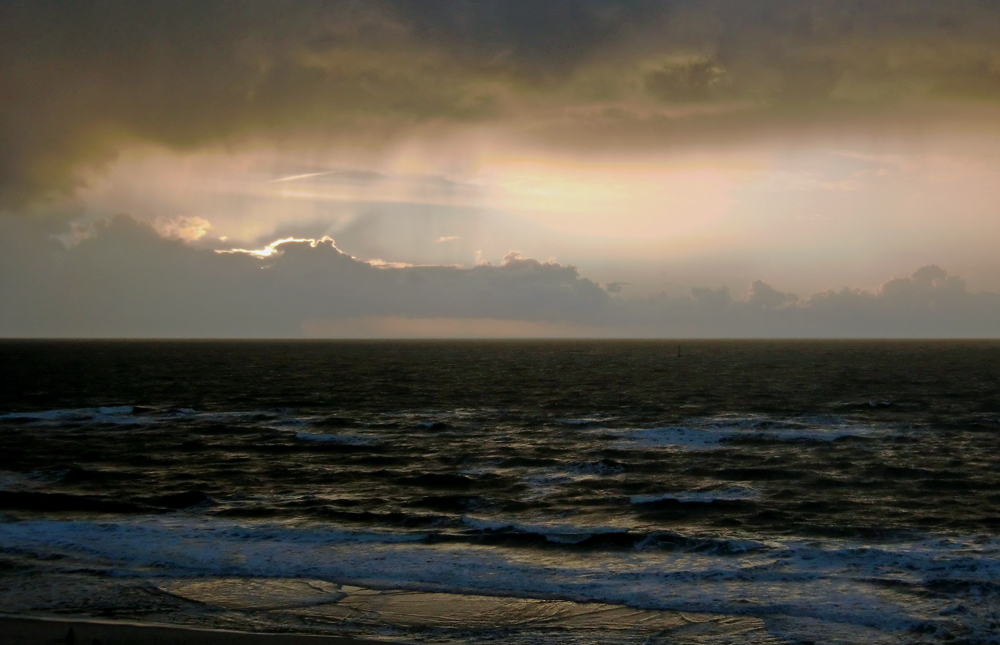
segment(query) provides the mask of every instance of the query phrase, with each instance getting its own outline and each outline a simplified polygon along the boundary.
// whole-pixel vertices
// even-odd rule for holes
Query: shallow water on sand
[[[601,342],[322,343],[172,342],[7,342],[0,345],[9,384],[0,395],[0,602],[17,612],[88,614],[250,629],[359,634],[424,641],[589,642],[996,642],[1000,620],[1000,342],[705,342]]]

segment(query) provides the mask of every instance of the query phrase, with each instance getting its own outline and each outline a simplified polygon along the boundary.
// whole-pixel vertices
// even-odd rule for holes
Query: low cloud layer
[[[689,295],[629,299],[615,282],[600,287],[571,267],[551,261],[542,262],[511,252],[498,267],[484,264],[473,268],[379,265],[358,260],[338,250],[332,240],[295,240],[273,245],[271,253],[222,253],[161,236],[152,226],[123,215],[95,227],[85,239],[66,247],[51,236],[63,232],[50,222],[8,217],[0,219],[0,335],[11,337],[482,337],[486,336],[663,337],[996,337],[1000,332],[1000,293],[970,293],[962,280],[935,266],[924,266],[908,277],[892,279],[873,292],[846,288],[801,298],[755,280],[744,294],[733,294],[725,288],[694,288]]]
[[[119,0],[73,3],[50,0],[10,0],[0,4],[0,207],[21,208],[49,196],[74,192],[88,170],[98,169],[131,144],[149,142],[187,151],[221,143],[237,146],[289,136],[326,144],[355,142],[374,149],[413,133],[465,128],[471,124],[501,127],[548,144],[585,147],[666,146],[835,123],[848,128],[874,121],[878,130],[928,118],[956,121],[955,106],[979,106],[990,120],[1000,95],[1000,6],[976,0],[902,0],[858,1],[740,0],[447,0],[432,3],[403,0],[208,0],[150,3]]]

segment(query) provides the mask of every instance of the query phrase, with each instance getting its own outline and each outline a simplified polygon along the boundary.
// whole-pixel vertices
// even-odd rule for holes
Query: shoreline
[[[339,636],[290,633],[263,633],[188,627],[180,625],[99,619],[86,617],[48,617],[0,614],[0,645],[61,645],[69,643],[67,633],[73,628],[75,645],[90,645],[96,640],[102,645],[331,645],[404,645],[404,641],[388,641]]]

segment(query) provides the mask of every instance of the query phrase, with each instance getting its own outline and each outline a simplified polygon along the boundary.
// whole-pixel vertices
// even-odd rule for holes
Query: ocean
[[[3,341],[0,349],[0,606],[7,615],[86,616],[253,631],[331,634],[425,643],[1000,643],[1000,341],[469,341],[465,342]]]

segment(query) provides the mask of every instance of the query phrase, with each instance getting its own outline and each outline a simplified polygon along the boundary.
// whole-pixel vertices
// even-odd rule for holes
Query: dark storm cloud
[[[419,328],[430,334],[446,321],[500,321],[563,325],[528,329],[574,329],[575,335],[662,337],[970,337],[995,337],[1000,330],[1000,294],[969,292],[963,281],[932,264],[907,277],[890,280],[873,292],[846,288],[800,299],[759,280],[735,298],[727,289],[695,288],[689,296],[630,299],[614,296],[569,266],[527,258],[511,251],[498,266],[483,265],[468,269],[439,266],[377,267],[341,252],[331,241],[290,241],[275,246],[277,253],[264,258],[245,253],[219,253],[160,237],[151,226],[121,215],[99,225],[80,243],[65,248],[50,237],[58,232],[48,220],[0,217],[0,336],[85,337],[297,337],[306,330],[345,329],[338,321],[363,321],[346,327],[366,336],[377,320],[390,320],[405,334],[407,321],[430,321]],[[477,327],[503,336],[503,325]]]
[[[75,186],[77,164],[109,161],[121,145],[130,141],[150,141],[187,149],[234,136],[317,126],[335,137],[364,119],[472,118],[489,107],[487,98],[468,95],[452,64],[432,54],[420,55],[404,27],[398,25],[382,3],[265,0],[252,3],[219,1],[155,3],[115,2],[74,3],[52,2],[5,2],[0,9],[0,94],[4,98],[0,112],[0,203],[18,204],[47,191],[69,191]]]
[[[547,70],[566,72],[587,51],[615,36],[622,21],[634,13],[617,9],[615,3],[448,2],[438,3],[269,0],[252,3],[218,0],[142,3],[123,1],[76,3],[14,0],[0,7],[0,205],[19,205],[45,192],[70,192],[78,182],[77,165],[106,162],[127,141],[151,141],[177,147],[192,147],[241,135],[314,128],[334,138],[362,125],[375,140],[410,122],[436,118],[459,122],[494,116],[496,100],[478,84],[499,74],[533,78]]]
[[[424,42],[442,43],[452,52],[467,58],[483,69],[501,71],[536,80],[553,75],[564,75],[603,48],[618,42],[639,28],[645,21],[663,14],[669,7],[669,3],[651,0],[550,0],[543,2],[528,0],[441,0],[434,2],[415,2],[399,0],[392,5],[413,29],[414,36]]]
[[[188,149],[216,142],[308,132],[328,143],[359,137],[375,147],[420,123],[463,124],[478,121],[516,125],[544,140],[583,145],[665,145],[684,137],[700,140],[828,119],[831,113],[856,122],[875,107],[895,112],[918,99],[994,101],[1000,96],[1000,4],[980,1],[732,0],[443,0],[436,2],[333,0],[179,0],[175,2],[7,0],[0,8],[0,205],[18,206],[48,194],[71,192],[80,180],[80,169],[109,162],[125,144],[148,141]]]

